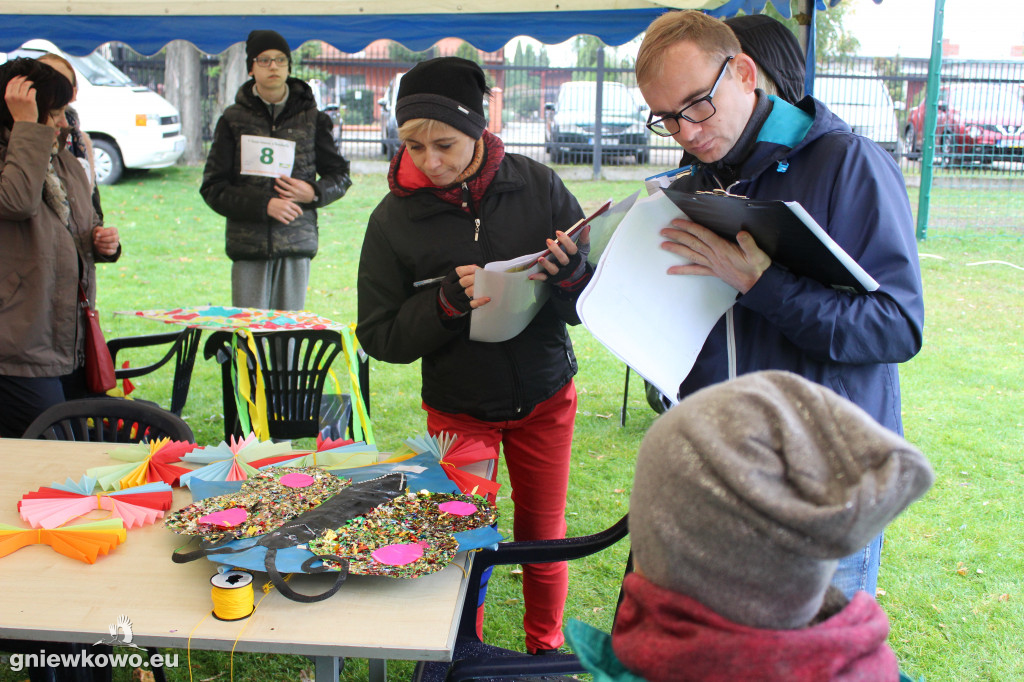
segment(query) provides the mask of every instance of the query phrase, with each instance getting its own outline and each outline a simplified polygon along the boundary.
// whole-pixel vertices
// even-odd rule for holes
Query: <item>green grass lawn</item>
[[[901,369],[906,436],[929,456],[938,475],[933,489],[888,528],[877,597],[893,623],[890,641],[905,672],[931,680],[1023,680],[1024,610],[1022,543],[1016,522],[1023,510],[1024,408],[1020,378],[1024,372],[1024,272],[1004,263],[1024,266],[1024,246],[1019,239],[933,238],[920,244],[927,310],[924,350]],[[223,248],[223,220],[207,208],[198,195],[200,169],[177,167],[128,177],[120,186],[102,188],[107,223],[120,228],[124,252],[120,263],[99,266],[99,307],[108,337],[165,331],[158,323],[111,314],[115,311],[230,302],[229,263]],[[617,520],[627,510],[636,448],[655,415],[643,399],[642,382],[633,375],[625,427],[619,425],[625,367],[580,327],[571,330],[579,361],[579,406],[568,502],[569,534],[596,532]],[[314,260],[307,308],[328,317],[355,322],[356,312],[355,274],[366,217],[387,190],[383,176],[357,176],[348,195],[320,213],[320,255]],[[387,451],[426,429],[420,406],[418,367],[371,363],[371,403],[379,448]],[[572,565],[567,615],[609,629],[627,548],[623,543],[612,550]],[[507,568],[496,571],[488,598],[487,640],[512,648],[522,647],[522,601],[518,576]],[[185,415],[201,444],[218,442],[223,437],[219,369],[199,356]],[[235,654],[234,679],[250,681],[298,679],[313,666],[304,657]],[[573,181],[567,183],[587,210],[609,197],[621,199],[637,188],[636,182]],[[228,679],[228,654],[192,652],[192,680]],[[168,404],[169,373],[137,380],[138,395]],[[365,679],[366,661],[349,661],[343,680]],[[396,680],[408,675],[409,664],[391,663],[388,668]],[[190,680],[187,669],[168,671],[171,680]],[[511,518],[506,489],[499,504],[507,520]],[[21,679],[0,669],[0,681]],[[958,226],[958,235],[971,233],[970,223]],[[1021,220],[1014,210],[1006,219],[1019,226]],[[999,196],[988,210],[1000,211]],[[510,536],[508,521],[500,526]]]

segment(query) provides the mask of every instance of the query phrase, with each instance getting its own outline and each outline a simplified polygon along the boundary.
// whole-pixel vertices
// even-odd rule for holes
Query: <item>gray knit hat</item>
[[[426,118],[443,122],[477,140],[481,137],[486,125],[483,107],[483,98],[490,92],[482,69],[475,62],[457,57],[441,57],[419,63],[402,76],[395,108],[396,120],[399,126],[412,119]]]
[[[636,567],[650,582],[693,598],[733,622],[759,628],[790,629],[805,626],[817,614],[839,560],[866,546],[889,522],[930,487],[934,474],[922,453],[894,433],[881,426],[857,406],[824,387],[789,372],[767,371],[750,374],[695,392],[656,420],[640,445],[630,509],[630,531]]]

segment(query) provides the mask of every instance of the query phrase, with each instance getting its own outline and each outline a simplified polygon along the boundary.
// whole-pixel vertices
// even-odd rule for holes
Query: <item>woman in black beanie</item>
[[[563,538],[566,528],[564,514],[576,401],[573,380],[577,365],[565,324],[579,324],[574,303],[593,272],[587,261],[589,236],[584,229],[577,245],[562,232],[583,217],[579,204],[549,168],[527,157],[505,153],[501,140],[487,131],[482,99],[489,93],[482,69],[471,61],[449,56],[420,63],[403,76],[395,109],[402,146],[392,161],[388,176],[390,191],[371,215],[363,244],[358,277],[358,338],[370,357],[386,362],[407,363],[422,360],[422,398],[430,434],[445,432],[480,442],[495,453],[504,450],[515,507],[515,540]],[[524,331],[508,341],[490,344],[469,339],[470,312],[491,300],[474,297],[475,271],[485,264],[539,251],[547,245],[552,254],[533,278],[548,282],[550,297]],[[561,626],[567,587],[567,566],[562,563],[523,567],[526,644],[529,653],[555,652],[563,641]]]

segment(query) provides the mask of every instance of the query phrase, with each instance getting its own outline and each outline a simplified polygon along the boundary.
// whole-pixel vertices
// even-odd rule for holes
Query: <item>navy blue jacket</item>
[[[788,370],[826,386],[860,406],[883,425],[902,435],[900,392],[897,364],[910,359],[921,349],[924,311],[921,280],[912,215],[902,175],[893,158],[874,142],[855,133],[819,101],[807,96],[796,107],[773,97],[773,108],[739,173],[739,179],[724,190],[753,198],[798,201],[843,249],[881,285],[877,291],[865,295],[839,291],[772,264],[749,291],[739,297],[732,311],[733,331],[728,331],[727,315],[714,328],[680,390],[680,399],[705,386],[729,379],[729,348],[734,343],[736,375],[766,369]],[[696,164],[692,173],[674,182],[673,187],[689,191],[720,186],[711,166]]]

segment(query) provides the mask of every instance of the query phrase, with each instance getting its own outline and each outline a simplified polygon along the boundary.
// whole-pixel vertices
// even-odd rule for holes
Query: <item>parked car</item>
[[[329,116],[332,122],[332,137],[340,154],[342,147],[342,127],[344,122],[344,118],[345,105],[336,102],[324,106],[321,110]]]
[[[816,77],[814,84],[814,96],[826,104],[830,110],[847,123],[855,133],[872,139],[897,159],[902,155],[903,149],[894,102],[883,81],[873,76],[853,75],[840,77],[834,75]]]
[[[391,160],[401,145],[398,135],[398,126],[395,114],[395,108],[399,87],[404,72],[395,75],[390,82],[383,97],[378,100],[381,110],[381,149],[384,156]]]
[[[600,136],[603,154],[609,156],[633,155],[641,165],[649,160],[649,132],[645,126],[646,120],[643,106],[636,101],[626,85],[618,82],[603,82],[602,94],[601,130],[596,132],[596,81],[573,81],[561,84],[555,103],[546,103],[546,148],[553,164],[578,159],[592,154],[595,137]]]
[[[98,184],[114,184],[121,178],[125,168],[146,169],[166,167],[174,164],[184,153],[186,138],[181,133],[180,115],[177,109],[161,96],[145,87],[139,86],[110,62],[95,52],[82,58],[68,55],[47,40],[32,40],[8,54],[8,58],[23,57],[37,58],[46,52],[58,54],[68,60],[75,70],[78,86],[77,99],[72,106],[79,114],[81,127],[92,139]]]
[[[960,165],[973,162],[988,164],[997,159],[1024,161],[1024,89],[1017,83],[957,83],[943,86],[939,92],[935,145],[935,161],[942,165]],[[922,148],[926,101],[910,111],[904,134],[907,147],[916,152]]]

